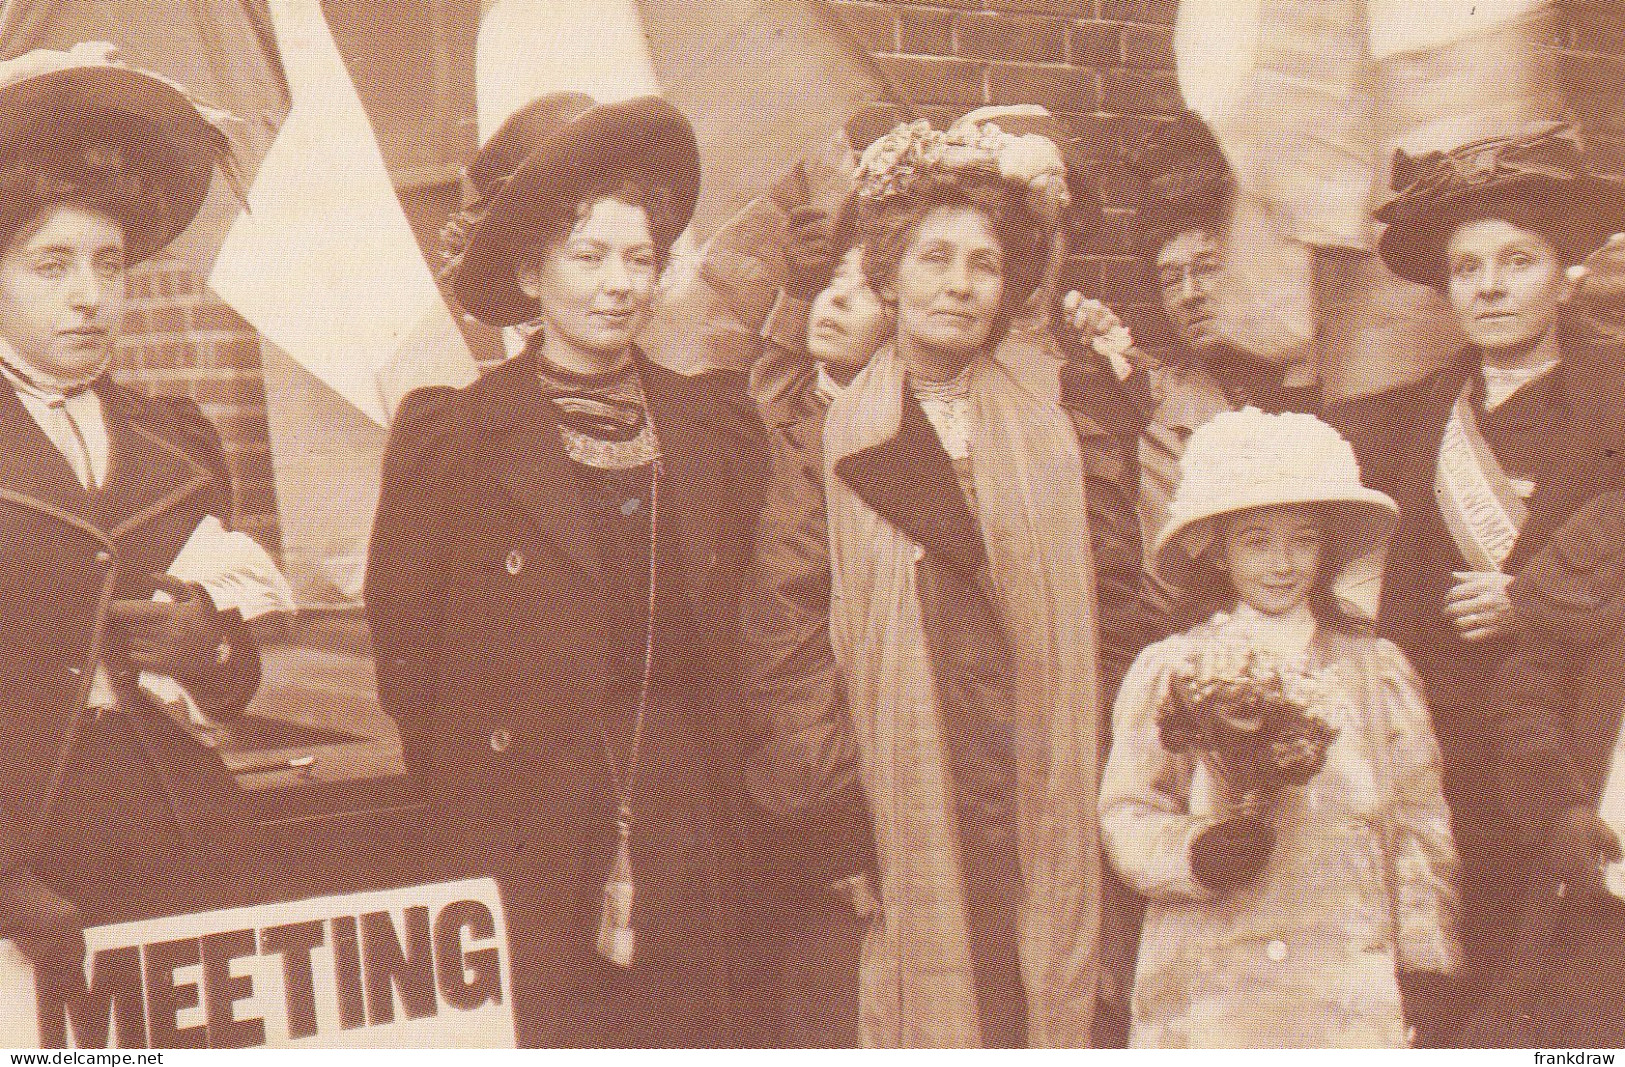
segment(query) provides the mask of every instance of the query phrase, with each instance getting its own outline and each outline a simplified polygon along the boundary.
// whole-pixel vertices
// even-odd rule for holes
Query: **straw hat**
[[[1507,216],[1535,221],[1575,262],[1602,245],[1609,235],[1625,227],[1625,184],[1590,172],[1575,128],[1559,122],[1531,123],[1519,135],[1479,140],[1450,150],[1414,157],[1396,150],[1390,185],[1397,193],[1373,213],[1388,226],[1378,241],[1378,252],[1392,273],[1438,289],[1445,284],[1444,252],[1456,227],[1478,218]]]
[[[195,101],[184,88],[158,75],[120,64],[113,44],[89,41],[66,51],[38,49],[0,64],[0,160],[32,148],[66,144],[92,130],[97,138],[113,138],[124,165],[148,183],[169,208],[148,225],[126,235],[126,253],[132,261],[143,259],[165,247],[190,225],[206,199],[216,166],[230,167],[230,145],[220,126],[235,118]]]
[[[1222,412],[1192,432],[1181,462],[1181,479],[1169,509],[1169,520],[1156,537],[1150,557],[1157,578],[1176,590],[1188,584],[1196,560],[1213,542],[1218,518],[1256,508],[1295,504],[1320,504],[1335,517],[1335,528],[1329,531],[1349,569],[1383,553],[1398,516],[1397,504],[1385,494],[1363,486],[1353,449],[1332,427],[1311,415],[1295,413],[1269,415],[1253,407],[1237,412]]]
[[[668,244],[688,225],[698,201],[700,162],[695,133],[683,113],[662,98],[648,96],[604,105],[581,93],[558,93],[539,98],[515,113],[494,133],[467,169],[469,203],[455,226],[458,246],[450,251],[448,267],[458,301],[466,310],[490,326],[516,326],[536,316],[535,301],[521,290],[516,272],[517,258],[535,235],[537,223],[609,179],[623,176],[651,189],[669,189],[678,218],[676,233],[655,236]]]

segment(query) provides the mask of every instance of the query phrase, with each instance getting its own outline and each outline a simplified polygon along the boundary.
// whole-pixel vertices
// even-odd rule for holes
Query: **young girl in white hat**
[[[1404,1045],[1433,1024],[1430,1010],[1458,963],[1454,847],[1440,785],[1438,748],[1415,674],[1396,647],[1376,637],[1338,593],[1348,575],[1376,571],[1397,511],[1389,497],[1362,486],[1352,449],[1333,429],[1311,416],[1246,410],[1219,415],[1191,435],[1168,525],[1154,544],[1151,564],[1201,618],[1189,630],[1147,648],[1135,662],[1116,700],[1112,747],[1099,800],[1104,842],[1119,872],[1148,900],[1132,1003],[1131,1045],[1138,1047],[1371,1047]],[[1307,781],[1240,800],[1210,758],[1166,747],[1158,718],[1187,678],[1241,678],[1249,661],[1278,672],[1288,698],[1335,731],[1322,768]]]

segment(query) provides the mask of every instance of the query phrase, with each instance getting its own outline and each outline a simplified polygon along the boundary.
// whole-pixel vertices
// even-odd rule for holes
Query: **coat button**
[[[1269,942],[1266,946],[1266,956],[1273,962],[1284,962],[1288,955],[1288,948],[1284,941],[1277,939]]]
[[[517,576],[522,570],[524,566],[524,555],[515,549],[507,555],[505,562],[505,569],[511,575]]]
[[[493,752],[500,753],[506,752],[512,745],[512,736],[506,728],[499,727],[491,732],[489,743]]]
[[[113,557],[110,552],[105,549],[101,549],[96,552],[94,558],[97,563],[105,565],[111,562]]]

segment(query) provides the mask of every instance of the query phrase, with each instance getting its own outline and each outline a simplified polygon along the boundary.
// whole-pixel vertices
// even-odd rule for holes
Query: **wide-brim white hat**
[[[1154,540],[1150,564],[1157,579],[1175,590],[1188,585],[1199,556],[1214,542],[1216,519],[1253,509],[1295,504],[1320,505],[1332,518],[1327,543],[1343,572],[1379,566],[1398,517],[1398,505],[1387,495],[1363,485],[1353,448],[1330,426],[1311,415],[1292,413],[1273,415],[1248,407],[1238,412],[1222,412],[1192,432],[1182,459],[1180,482],[1169,508],[1169,520]]]

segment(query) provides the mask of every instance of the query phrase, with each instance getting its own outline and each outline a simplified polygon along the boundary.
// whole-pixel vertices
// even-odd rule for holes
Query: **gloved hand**
[[[218,611],[201,585],[181,582],[167,576],[157,576],[155,585],[175,598],[170,602],[116,598],[109,607],[110,651],[127,657],[137,669],[153,671],[181,678],[195,675],[220,662],[219,656],[227,635],[226,615]]]
[[[1192,843],[1190,859],[1194,877],[1204,887],[1216,893],[1228,893],[1256,877],[1266,864],[1275,844],[1275,831],[1262,815],[1240,815],[1209,827],[1198,835]]]
[[[1569,894],[1584,897],[1601,896],[1607,892],[1602,868],[1604,864],[1621,860],[1621,844],[1614,832],[1595,812],[1583,807],[1571,807],[1562,812],[1553,822],[1548,834],[1544,853],[1550,875],[1567,885]]]
[[[1445,1047],[1455,1030],[1454,1017],[1456,1003],[1454,983],[1448,976],[1430,972],[1405,972],[1398,976],[1407,1041],[1414,1047],[1425,1048]]]
[[[826,213],[816,207],[802,206],[789,211],[789,228],[785,253],[787,272],[784,289],[790,296],[810,302],[830,283],[836,261],[831,224]]]
[[[24,868],[14,867],[0,874],[0,937],[12,940],[36,969],[36,984],[42,992],[71,993],[85,987],[84,965],[86,953],[83,924],[78,909]]]
[[[864,871],[834,881],[828,887],[829,892],[837,898],[851,907],[854,915],[860,921],[867,922],[879,912],[881,904],[870,875]]]

